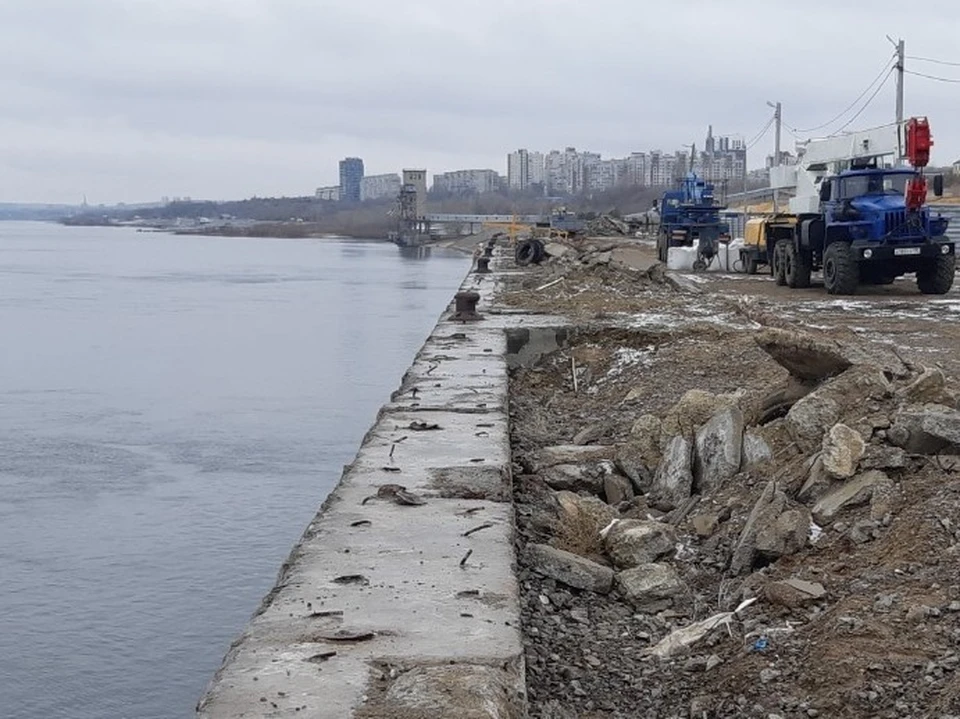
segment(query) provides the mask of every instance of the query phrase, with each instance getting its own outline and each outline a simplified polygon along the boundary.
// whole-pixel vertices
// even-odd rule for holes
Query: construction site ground
[[[849,297],[828,296],[820,284],[803,291],[777,286],[769,275],[667,273],[648,240],[597,238],[550,245],[553,255],[541,264],[515,269],[505,257],[497,311],[540,317],[538,323],[564,329],[556,348],[514,369],[511,376],[511,436],[529,715],[547,719],[776,717],[960,717],[960,448],[952,444],[933,451],[899,450],[887,439],[909,399],[955,410],[960,376],[960,285],[944,296],[921,296],[911,276]],[[737,405],[747,430],[763,438],[771,453],[718,485],[693,490],[690,500],[665,504],[651,487],[669,452],[669,422],[693,439],[709,415],[686,427],[681,399],[693,389],[715,398],[712,408]],[[858,480],[869,467],[882,469],[882,483],[824,520],[821,504],[803,496],[829,440],[806,443],[790,432],[785,415],[797,399],[812,391],[835,394],[837,423],[862,435],[860,469],[824,480],[824,493]],[[600,531],[616,519],[667,524],[672,545],[643,567],[665,567],[679,579],[678,587],[643,605],[627,588],[624,568]],[[842,391],[843,374],[798,380],[756,341],[762,332],[800,335],[854,352],[885,387],[856,383]],[[792,548],[763,552],[749,545],[768,501],[782,504],[779,518],[801,516],[810,524],[809,537]],[[545,545],[571,554],[617,573],[612,589],[583,589],[542,564],[533,550]],[[660,651],[663,642],[752,598],[754,602],[676,649]],[[934,375],[936,392],[911,395]],[[865,458],[899,452],[895,460],[869,464]],[[769,400],[778,393],[788,397],[778,411]],[[656,458],[631,456],[645,445]],[[655,420],[654,438],[642,418]]]

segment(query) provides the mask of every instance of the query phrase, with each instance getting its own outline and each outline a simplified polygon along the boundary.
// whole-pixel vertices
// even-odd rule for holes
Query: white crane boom
[[[796,164],[776,166],[770,169],[770,184],[772,189],[796,189],[796,194],[789,202],[791,214],[819,212],[819,186],[823,178],[849,169],[853,160],[867,160],[888,156],[898,156],[901,148],[901,123],[887,125],[827,138],[813,139],[797,143],[798,159]]]

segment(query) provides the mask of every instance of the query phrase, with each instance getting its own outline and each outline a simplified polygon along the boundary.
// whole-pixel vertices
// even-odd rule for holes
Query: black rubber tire
[[[956,269],[956,254],[949,254],[940,256],[930,261],[919,269],[916,274],[917,278],[917,285],[921,293],[931,295],[946,294],[952,287],[954,281]]]
[[[535,264],[539,264],[546,258],[545,246],[543,242],[538,239],[533,239],[529,241],[533,247],[533,255],[532,262]]]
[[[825,288],[829,294],[838,295],[850,295],[855,294],[859,283],[859,267],[851,247],[849,243],[839,241],[829,244],[823,256],[823,276]]]
[[[518,266],[526,266],[532,263],[535,255],[535,249],[531,242],[532,241],[524,241],[517,244],[515,251],[515,261]]]
[[[810,286],[811,274],[812,270],[809,256],[805,253],[798,250],[793,242],[790,242],[786,248],[784,255],[784,273],[787,286],[794,288],[806,288]]]
[[[786,286],[787,281],[785,272],[786,268],[785,264],[786,260],[785,256],[789,242],[788,240],[778,240],[774,246],[772,271],[776,286]]]

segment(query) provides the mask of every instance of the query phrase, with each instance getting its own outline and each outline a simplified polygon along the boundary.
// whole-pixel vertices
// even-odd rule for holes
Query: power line
[[[773,123],[776,117],[771,117],[767,123],[758,135],[750,142],[744,147],[747,151],[757,144],[766,134],[769,130]]]
[[[909,59],[917,61],[926,62],[947,66],[960,67],[960,62],[952,62],[931,58],[915,56],[905,56]]]
[[[866,109],[872,102],[886,84],[893,72],[897,68],[891,67],[882,82],[877,87],[867,100],[855,114],[843,125],[834,132],[831,136],[834,136],[839,134],[847,127],[855,121]]]
[[[889,63],[893,56],[885,61],[883,68],[880,72],[863,91],[858,97],[836,116],[827,122],[812,128],[806,129],[798,129],[794,128],[791,132],[798,133],[810,133],[827,127],[839,120],[859,103],[884,75],[884,73],[889,71],[890,67]]]
[[[909,70],[904,70],[905,73],[916,76],[937,81],[951,83],[960,83],[960,79],[950,78],[946,78],[927,74]]]

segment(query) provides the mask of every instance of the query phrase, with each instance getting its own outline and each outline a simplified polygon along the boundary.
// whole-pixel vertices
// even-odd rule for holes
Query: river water
[[[198,238],[101,228],[70,228],[38,223],[0,223],[0,715],[7,718],[146,719],[189,716],[226,650],[272,584],[281,563],[332,486],[465,274],[470,260],[458,254],[410,255],[384,242]]]

